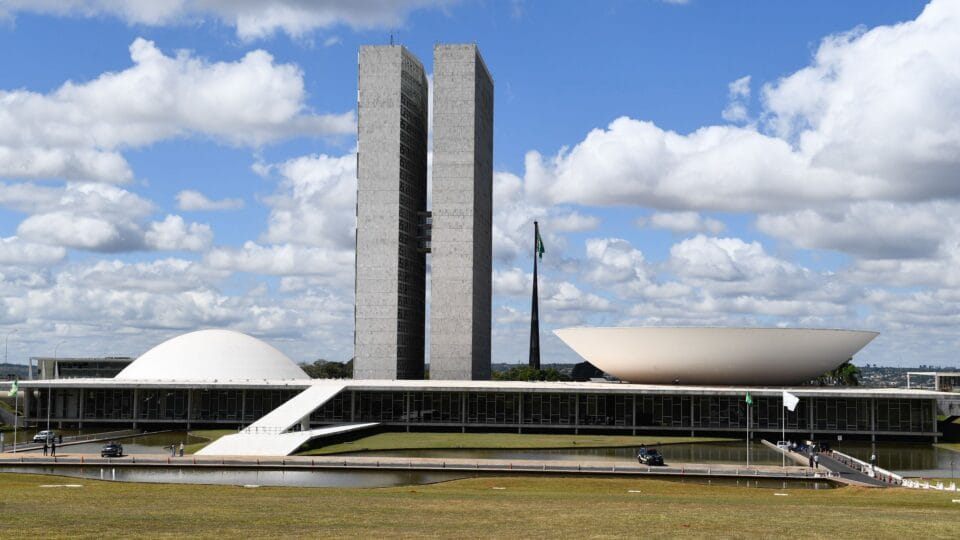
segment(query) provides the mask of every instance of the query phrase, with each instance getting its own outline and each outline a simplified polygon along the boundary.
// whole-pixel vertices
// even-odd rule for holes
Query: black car
[[[102,447],[101,452],[101,457],[119,457],[123,456],[123,448],[121,443],[114,441],[112,441]]]
[[[639,464],[654,465],[664,465],[663,456],[655,449],[651,449],[641,448],[638,453],[637,457]]]

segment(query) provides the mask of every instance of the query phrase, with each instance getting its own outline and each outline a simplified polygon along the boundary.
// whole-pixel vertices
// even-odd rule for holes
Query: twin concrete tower
[[[354,377],[358,379],[423,379],[425,363],[426,255],[431,253],[430,379],[479,380],[490,379],[493,113],[493,82],[475,44],[434,46],[432,209],[427,208],[428,83],[421,61],[399,45],[361,47],[359,55],[355,341]]]

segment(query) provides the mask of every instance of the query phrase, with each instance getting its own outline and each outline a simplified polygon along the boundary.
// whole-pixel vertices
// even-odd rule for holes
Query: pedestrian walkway
[[[846,484],[873,487],[895,487],[892,484],[878,480],[833,458],[830,452],[820,452],[815,455],[819,457],[819,466],[834,479]],[[809,458],[807,454],[782,448],[765,440],[761,440],[764,445],[785,455],[789,460],[802,466],[809,464]]]
[[[316,383],[306,389],[238,433],[224,436],[197,452],[198,455],[237,456],[286,456],[296,451],[301,445],[315,438],[364,429],[378,424],[374,423],[348,424],[309,430],[309,417],[311,413],[343,390],[347,385],[342,382]]]
[[[214,441],[195,454],[205,456],[286,456],[294,452],[305,443],[316,438],[365,429],[377,425],[376,423],[366,423],[362,424],[350,424],[310,430],[286,432],[248,432],[244,430],[239,433],[224,436]]]
[[[831,456],[831,452],[824,452],[819,454],[820,458],[820,465],[833,472],[837,473],[840,480],[849,484],[876,487],[896,487],[893,485],[874,478],[835,459]]]

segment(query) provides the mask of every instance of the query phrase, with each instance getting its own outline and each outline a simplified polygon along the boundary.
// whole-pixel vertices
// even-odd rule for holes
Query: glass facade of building
[[[391,427],[412,428],[419,426],[452,429],[493,429],[633,432],[646,431],[707,432],[741,432],[747,429],[747,406],[742,395],[705,395],[701,394],[444,390],[346,390],[327,401],[310,415],[310,424],[314,426],[353,422],[377,422]],[[180,423],[240,426],[252,423],[303,390],[295,388],[272,389],[260,388],[173,389],[153,388],[53,388],[48,400],[47,388],[30,389],[29,420],[40,422],[46,420],[49,400],[51,421],[69,423],[109,422],[154,423]],[[785,421],[787,432],[806,434],[838,433],[927,436],[936,434],[936,400],[932,398],[802,396],[795,411],[786,411],[779,396],[753,396],[750,428],[755,431],[780,432]]]

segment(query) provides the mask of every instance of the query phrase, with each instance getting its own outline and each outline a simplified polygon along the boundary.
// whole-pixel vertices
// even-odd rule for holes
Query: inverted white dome
[[[688,384],[729,385],[744,384],[785,385],[802,383],[835,368],[851,357],[877,336],[877,332],[841,330],[786,328],[618,327],[606,328],[569,328],[554,330],[555,334],[582,357],[601,370],[628,382],[658,384]]]
[[[192,332],[169,339],[146,352],[119,373],[115,378],[130,380],[182,380],[197,381],[309,379],[308,375],[288,357],[267,343],[242,333],[229,330],[212,329]]]

